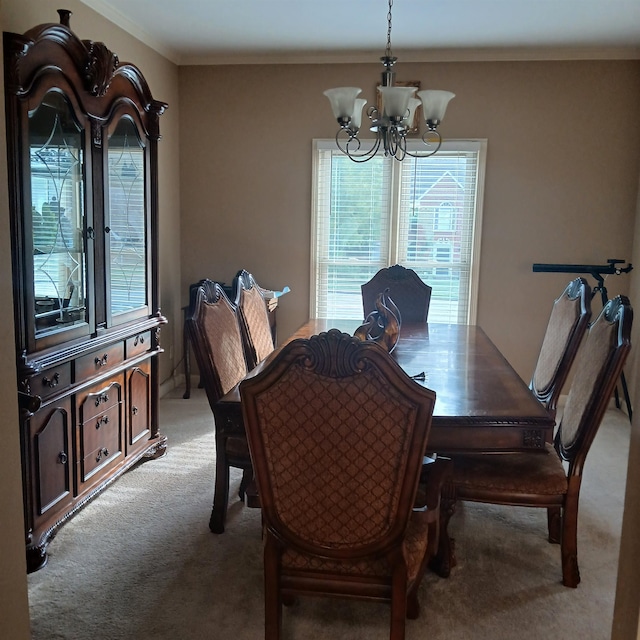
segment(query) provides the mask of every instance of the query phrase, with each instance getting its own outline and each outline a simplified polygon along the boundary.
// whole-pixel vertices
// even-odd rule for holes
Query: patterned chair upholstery
[[[573,362],[586,331],[591,314],[591,290],[585,278],[580,277],[571,281],[560,295],[554,302],[539,355],[529,387],[540,401],[555,415],[558,400],[571,368]]]
[[[239,491],[240,498],[244,499],[246,487],[253,475],[248,447],[243,425],[216,414],[216,402],[236,385],[247,373],[242,337],[235,305],[230,301],[219,283],[207,279],[192,289],[190,311],[186,321],[203,385],[215,419],[216,464],[214,498],[209,528],[216,533],[223,533],[229,490],[229,466],[245,470]]]
[[[619,296],[608,302],[597,318],[589,327],[575,360],[575,373],[555,436],[553,446],[547,443],[545,452],[535,453],[468,455],[455,457],[453,461],[453,474],[444,490],[442,527],[445,533],[456,500],[462,500],[498,504],[547,508],[549,541],[561,545],[563,585],[576,588],[580,580],[577,556],[577,534],[579,494],[585,460],[611,398],[629,351],[633,313],[627,297]],[[451,566],[456,563],[452,557]]]
[[[429,285],[422,281],[415,271],[397,264],[390,267],[379,270],[368,282],[361,285],[364,315],[365,319],[375,308],[375,302],[378,295],[386,291],[399,310],[402,323],[409,323],[426,322],[428,314],[432,289]]]
[[[281,605],[297,595],[327,595],[391,601],[391,639],[404,639],[405,617],[418,617],[417,590],[438,533],[439,496],[442,479],[431,476],[436,498],[421,510],[413,510],[436,394],[412,381],[379,345],[362,341],[335,330],[287,344],[260,373],[239,385],[245,422],[264,518],[265,639],[280,639],[282,617]]]
[[[273,352],[274,346],[267,308],[263,294],[263,289],[257,285],[252,275],[245,270],[240,270],[235,277],[233,285],[235,294],[235,303],[238,310],[248,369],[252,369],[260,362]]]

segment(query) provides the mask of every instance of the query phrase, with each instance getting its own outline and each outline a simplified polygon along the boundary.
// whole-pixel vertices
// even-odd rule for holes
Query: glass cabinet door
[[[29,116],[28,125],[30,172],[30,215],[25,215],[25,232],[26,250],[32,256],[33,278],[33,290],[27,300],[33,300],[35,339],[88,322],[86,299],[87,263],[83,230],[85,222],[85,197],[83,185],[83,132],[73,117],[70,106],[63,94],[52,91],[47,93],[37,109]]]
[[[148,305],[148,268],[147,215],[145,166],[145,149],[130,118],[122,117],[109,139],[108,152],[108,178],[106,228],[109,270],[107,297],[109,314],[113,323],[124,321],[142,309],[147,313]]]

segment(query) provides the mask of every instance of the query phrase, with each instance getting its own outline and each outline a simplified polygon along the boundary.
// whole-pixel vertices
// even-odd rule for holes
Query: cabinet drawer
[[[80,449],[80,457],[84,457],[97,450],[105,448],[115,451],[114,442],[114,431],[116,444],[119,441],[118,436],[119,428],[121,421],[121,404],[116,404],[103,412],[90,418],[79,425]]]
[[[112,378],[85,391],[78,396],[78,425],[77,438],[80,492],[84,491],[83,483],[96,482],[104,473],[108,473],[113,465],[122,458],[123,436],[123,374],[118,374]]]
[[[82,459],[81,468],[81,482],[86,482],[100,470],[109,467],[119,459],[122,453],[119,446],[116,431],[109,434],[109,439],[104,441],[103,446],[91,452]]]
[[[112,407],[120,404],[122,400],[122,389],[121,376],[116,376],[116,378],[90,388],[78,397],[79,419],[79,423],[83,424],[88,422],[95,417],[101,415]]]
[[[151,331],[147,331],[131,337],[126,340],[126,358],[131,358],[147,351],[150,349],[151,339]]]
[[[32,394],[39,396],[44,399],[63,390],[71,384],[71,366],[69,362],[55,367],[52,367],[30,377],[29,382]]]
[[[80,357],[76,360],[75,369],[75,381],[77,382],[96,375],[112,368],[123,362],[124,358],[124,343],[120,342]]]

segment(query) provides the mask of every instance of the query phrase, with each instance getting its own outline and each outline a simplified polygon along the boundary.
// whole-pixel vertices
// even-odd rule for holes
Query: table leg
[[[451,518],[455,512],[456,506],[455,494],[451,492],[451,487],[447,487],[443,492],[440,507],[440,522],[438,546],[438,550],[435,556],[431,560],[429,564],[429,568],[441,577],[445,578],[449,577],[451,570],[457,563],[455,555],[455,540],[449,536],[448,529],[448,525]]]

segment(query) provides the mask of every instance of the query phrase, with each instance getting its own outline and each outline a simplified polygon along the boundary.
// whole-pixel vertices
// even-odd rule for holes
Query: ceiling
[[[178,64],[209,64],[277,62],[371,62],[383,54],[386,43],[388,0],[191,0],[81,0],[86,4]],[[395,0],[393,7],[392,50],[405,61],[484,59],[585,58],[640,58],[640,0]]]

